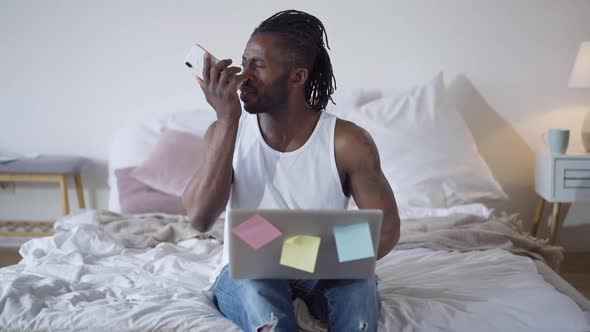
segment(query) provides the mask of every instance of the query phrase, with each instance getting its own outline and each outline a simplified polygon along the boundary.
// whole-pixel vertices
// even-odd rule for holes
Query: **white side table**
[[[590,154],[579,153],[567,154],[554,154],[544,149],[535,151],[535,189],[540,198],[540,202],[536,212],[532,227],[531,234],[536,236],[542,215],[545,202],[553,203],[553,209],[549,240],[549,243],[554,244],[559,226],[560,203],[590,202]]]

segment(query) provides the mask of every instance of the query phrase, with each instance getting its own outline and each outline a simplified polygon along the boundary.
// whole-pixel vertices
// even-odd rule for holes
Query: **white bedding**
[[[147,250],[127,249],[93,225],[87,224],[60,231],[52,237],[33,239],[22,246],[21,253],[24,258],[19,264],[0,269],[0,326],[11,329],[146,331],[151,330],[240,331],[218,312],[203,290],[221,254],[221,245],[214,239],[191,239],[176,244],[164,243]],[[590,331],[583,313],[572,300],[558,292],[541,278],[531,260],[499,249],[464,253],[414,249],[394,251],[378,262],[377,272],[381,279],[379,287],[383,301],[379,331]]]

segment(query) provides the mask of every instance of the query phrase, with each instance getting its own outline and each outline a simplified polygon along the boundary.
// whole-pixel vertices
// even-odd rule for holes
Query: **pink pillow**
[[[114,172],[117,179],[117,185],[119,193],[119,200],[121,208],[121,212],[133,214],[146,213],[159,213],[178,214],[187,215],[180,197],[169,195],[156,190],[135,179],[131,174],[135,167],[117,168]]]
[[[200,164],[204,156],[204,140],[200,137],[186,132],[169,129],[164,129],[160,135],[154,148],[147,159],[131,173],[134,178],[155,189],[168,194],[176,196],[181,196],[185,188],[196,171]]]

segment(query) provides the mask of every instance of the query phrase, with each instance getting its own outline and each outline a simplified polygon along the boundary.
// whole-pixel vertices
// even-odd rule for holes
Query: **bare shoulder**
[[[337,119],[335,130],[335,152],[337,161],[349,171],[359,165],[360,163],[364,164],[370,162],[379,164],[379,157],[376,145],[368,131],[352,122],[340,119]]]
[[[364,142],[368,140],[372,141],[370,134],[363,128],[359,126],[353,122],[345,120],[338,118],[336,122],[335,132],[335,136],[336,144],[351,144]]]

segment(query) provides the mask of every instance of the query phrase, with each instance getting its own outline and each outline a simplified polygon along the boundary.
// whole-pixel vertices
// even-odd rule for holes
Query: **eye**
[[[243,68],[248,67],[250,65],[257,69],[261,68],[265,68],[264,66],[259,64],[260,63],[253,62],[249,64],[247,62],[243,61],[242,60],[241,67]]]

